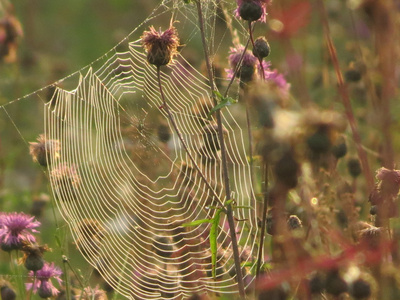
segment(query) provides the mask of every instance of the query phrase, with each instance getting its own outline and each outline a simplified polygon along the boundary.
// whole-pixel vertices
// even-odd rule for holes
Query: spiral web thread
[[[47,89],[51,91],[50,101],[44,104],[45,137],[49,140],[59,140],[61,150],[49,155],[49,178],[58,209],[69,226],[77,247],[87,260],[116,291],[130,299],[183,299],[195,292],[212,291],[222,293],[237,293],[235,271],[229,231],[226,216],[222,213],[217,237],[218,251],[216,268],[217,280],[212,279],[211,253],[209,239],[211,224],[183,227],[182,224],[213,217],[218,205],[183,148],[162,105],[155,68],[146,62],[146,56],[139,40],[130,42],[126,37],[124,42],[91,65],[69,76],[68,80],[78,77],[78,86],[72,90],[63,89],[64,79]],[[208,120],[207,113],[213,105],[207,80],[179,54],[170,65],[162,68],[162,84],[167,101],[179,130],[198,166],[222,202],[225,200],[220,156],[214,117]],[[250,167],[247,159],[243,131],[228,109],[224,108],[221,114],[224,126],[232,194],[235,204],[234,215],[237,220],[236,227],[242,263],[250,265],[244,275],[245,282],[249,286],[255,268],[253,255],[258,251],[255,242],[258,235],[256,206],[250,181]],[[44,88],[32,96],[39,96]]]

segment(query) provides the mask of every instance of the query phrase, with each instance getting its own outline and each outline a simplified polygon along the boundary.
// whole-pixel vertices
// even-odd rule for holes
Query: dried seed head
[[[290,230],[293,230],[304,227],[303,226],[301,220],[295,215],[290,215],[288,219],[287,218],[287,223]]]
[[[162,143],[166,143],[170,140],[171,136],[171,133],[169,128],[168,125],[162,123],[158,126],[157,131],[158,138]]]
[[[35,162],[37,162],[41,165],[45,167],[49,165],[52,160],[59,158],[60,154],[59,155],[60,149],[60,144],[58,140],[45,139],[45,135],[41,134],[37,139],[38,142],[30,142],[30,154]],[[50,160],[47,159],[50,158]]]
[[[158,66],[167,65],[177,53],[177,49],[179,45],[179,39],[176,30],[176,28],[172,26],[164,32],[156,31],[154,27],[150,25],[149,31],[145,31],[141,37],[143,46],[147,52],[147,59],[149,63]]]
[[[0,291],[1,299],[4,300],[15,300],[16,298],[16,294],[14,290],[12,289],[7,285],[4,285],[0,287]]]
[[[248,21],[255,21],[261,18],[263,13],[263,10],[260,2],[256,1],[243,1],[239,7],[239,14],[242,19]]]
[[[349,291],[350,291],[350,295],[354,297],[356,299],[365,299],[371,296],[371,285],[365,280],[360,278],[351,283]]]
[[[359,232],[359,240],[360,244],[366,245],[367,247],[371,249],[375,249],[379,247],[382,237],[382,228],[378,227],[371,226],[370,228],[364,229]]]
[[[266,38],[264,37],[259,37],[255,40],[254,44],[254,48],[252,50],[253,55],[258,58],[261,59],[265,58],[265,57],[269,56],[270,52],[271,51],[270,46]]]
[[[347,164],[348,170],[351,176],[354,178],[358,177],[361,173],[362,171],[360,161],[356,158],[352,158],[348,160]]]
[[[44,264],[43,253],[50,250],[46,245],[41,246],[34,244],[27,243],[25,242],[22,248],[24,255],[22,259],[22,261],[27,270],[33,271],[37,271],[43,268]]]
[[[348,287],[346,282],[340,275],[338,270],[332,270],[328,272],[326,279],[326,292],[335,296],[338,296],[348,290]]]

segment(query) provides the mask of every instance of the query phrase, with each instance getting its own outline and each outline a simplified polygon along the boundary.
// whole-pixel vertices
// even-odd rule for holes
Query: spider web
[[[61,148],[57,155],[49,155],[48,173],[52,191],[59,211],[69,226],[76,245],[86,259],[117,292],[131,299],[182,299],[196,292],[237,293],[236,277],[226,216],[222,215],[219,225],[217,244],[216,280],[212,278],[210,242],[210,224],[184,227],[184,223],[215,217],[217,203],[211,192],[193,166],[186,151],[182,147],[162,105],[157,80],[155,67],[148,64],[139,37],[147,25],[163,14],[173,12],[178,19],[185,15],[181,22],[186,29],[189,23],[194,28],[186,42],[199,37],[194,8],[175,2],[162,2],[141,25],[109,52],[86,67],[51,85],[1,107],[25,141],[25,136],[15,123],[8,108],[30,99],[38,100],[44,112],[44,134],[47,139],[58,140]],[[215,119],[206,116],[213,104],[207,79],[180,54],[172,63],[162,69],[162,83],[167,101],[179,130],[198,166],[222,202],[225,197]],[[256,252],[255,240],[258,235],[256,206],[250,179],[250,167],[248,163],[242,128],[227,108],[221,112],[224,127],[232,194],[235,204],[234,215],[237,220],[236,227],[242,264],[255,262],[251,254]],[[206,16],[210,49],[220,48],[215,44],[216,3],[207,2]],[[248,285],[251,281],[252,267],[243,274]],[[78,82],[72,90],[65,87],[72,83]]]

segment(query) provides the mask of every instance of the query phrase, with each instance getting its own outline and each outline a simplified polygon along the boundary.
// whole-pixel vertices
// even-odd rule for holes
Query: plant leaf
[[[213,221],[213,219],[199,219],[201,220],[196,220],[192,222],[182,224],[183,227],[197,226],[197,225],[205,223],[212,223]]]
[[[217,210],[213,219],[212,224],[210,231],[210,248],[211,252],[212,272],[212,276],[215,281],[216,277],[216,270],[217,250],[217,241],[218,231],[219,227],[220,215],[222,211],[220,208],[219,210]]]
[[[230,97],[224,97],[220,92],[216,91],[214,91],[214,93],[217,97],[218,99],[218,103],[212,108],[208,114],[208,119],[210,119],[211,115],[218,110],[219,110],[224,107],[229,106],[232,104],[237,103],[237,100],[234,99]]]

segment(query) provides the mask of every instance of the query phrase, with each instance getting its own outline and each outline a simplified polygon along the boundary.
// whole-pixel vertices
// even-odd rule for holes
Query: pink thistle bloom
[[[19,213],[13,212],[14,213],[4,214],[0,216],[0,243],[3,250],[10,250],[17,249],[21,246],[23,241],[26,241],[30,243],[35,243],[36,241],[35,237],[31,234],[33,233],[39,232],[33,228],[40,226],[40,222],[34,221],[34,217],[29,216],[23,213]]]
[[[247,50],[244,55],[242,60],[241,69],[247,70],[252,69],[254,74],[256,69],[259,77],[261,77],[261,73],[264,72],[264,77],[266,81],[274,83],[282,95],[286,97],[288,94],[290,88],[290,84],[286,80],[283,74],[279,73],[276,69],[272,70],[270,68],[272,63],[262,60],[262,70],[259,63],[259,59],[253,55],[251,51]],[[242,55],[244,48],[242,45],[237,48],[230,48],[230,54],[228,58],[231,69],[225,69],[228,79],[231,79],[238,64]],[[243,76],[243,71],[239,70],[236,75],[236,77]]]
[[[26,283],[25,286],[28,291],[32,289],[34,293],[38,292],[39,296],[43,298],[47,298],[49,297],[58,295],[59,291],[52,283],[51,280],[52,278],[56,279],[59,285],[61,285],[62,281],[60,277],[62,275],[62,271],[52,263],[50,264],[46,262],[41,270],[36,271],[36,275],[35,279],[33,283]],[[34,277],[34,272],[30,271],[28,276]]]
[[[237,0],[237,7],[235,11],[234,12],[237,18],[241,17],[239,12],[242,6],[246,3],[252,3],[259,6],[261,10],[262,11],[261,16],[259,19],[260,21],[265,23],[266,22],[267,10],[267,4],[268,6],[271,2],[271,0]]]
[[[241,63],[240,70],[236,73],[236,77],[242,77],[242,80],[244,75],[250,78],[245,78],[245,81],[249,81],[246,79],[251,79],[254,73],[258,59],[248,50],[246,50]],[[227,73],[229,79],[231,79],[234,75],[235,70],[240,61],[240,59],[244,50],[244,46],[240,46],[236,48],[230,47],[230,54],[228,58],[231,69],[224,69]]]

